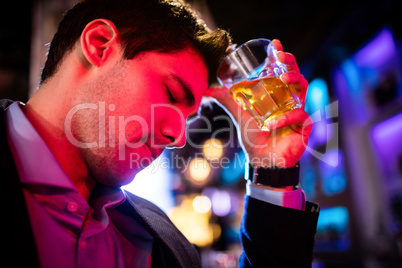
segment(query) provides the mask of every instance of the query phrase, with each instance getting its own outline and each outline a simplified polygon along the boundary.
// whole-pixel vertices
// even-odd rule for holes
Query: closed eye
[[[167,86],[166,89],[168,98],[171,103],[175,103],[177,102],[175,98],[173,96],[171,92]]]

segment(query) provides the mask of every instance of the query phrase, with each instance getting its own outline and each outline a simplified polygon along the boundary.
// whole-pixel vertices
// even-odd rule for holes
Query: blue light
[[[347,208],[340,206],[339,207],[323,208],[321,209],[317,225],[317,233],[322,233],[326,231],[334,231],[339,234],[344,234],[347,230],[349,220],[349,216]]]
[[[325,80],[321,78],[317,78],[310,82],[306,98],[305,111],[310,115],[314,125],[309,141],[309,144],[312,146],[325,144],[333,135],[333,131],[332,127],[328,122],[326,114],[326,108],[329,104],[329,97],[328,88],[327,84]]]
[[[349,100],[349,95],[347,82],[345,77],[340,68],[338,68],[333,71],[332,76],[334,83],[334,87],[336,91],[337,95],[341,104],[344,104],[341,106],[346,106],[345,108],[349,107],[348,104],[350,103]]]
[[[336,207],[324,208],[321,209],[317,225],[317,229],[316,244],[315,249],[318,251],[344,251],[349,249],[351,245],[348,226],[349,222],[349,214],[347,208],[340,206]]]
[[[317,78],[310,82],[307,93],[305,107],[306,112],[310,115],[317,111],[321,109],[324,109],[325,106],[329,104],[329,97],[327,84],[324,79],[321,78]]]
[[[303,162],[300,168],[300,174],[301,184],[304,191],[306,195],[307,199],[313,199],[316,195],[316,173],[313,166],[309,163],[307,162]]]
[[[334,150],[329,151],[323,155],[321,161],[319,165],[322,181],[323,192],[329,196],[333,195],[338,194],[344,191],[347,185],[347,181],[345,172],[343,164],[343,156],[341,152],[337,149],[332,149]],[[337,165],[329,165],[326,163],[337,163]]]
[[[341,66],[342,75],[343,75],[346,83],[347,93],[347,100],[341,100],[344,104],[349,106],[351,117],[354,117],[358,121],[365,122],[367,115],[365,110],[364,95],[362,83],[363,78],[362,77],[362,70],[357,66],[355,61],[349,59],[344,62]]]
[[[233,158],[233,159],[222,168],[221,178],[221,182],[225,184],[233,184],[237,182],[238,180],[244,176],[245,165],[246,159],[244,152],[241,150],[235,154]]]
[[[361,80],[361,76],[359,68],[357,66],[354,61],[350,60],[345,60],[347,61],[344,61],[341,67],[343,73],[347,82],[349,91],[351,94],[355,99],[355,101],[358,101],[362,96],[360,95],[362,90],[361,85],[362,81]]]

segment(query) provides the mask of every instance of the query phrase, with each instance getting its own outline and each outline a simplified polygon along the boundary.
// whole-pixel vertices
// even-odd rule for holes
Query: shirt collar
[[[37,184],[63,188],[77,191],[74,185],[63,170],[55,157],[44,141],[24,114],[21,108],[24,104],[19,102],[15,102],[10,105],[6,111],[6,115],[7,133],[11,150],[16,163],[21,182],[27,184]],[[108,204],[109,207],[114,206],[125,200],[124,194],[119,187],[110,187],[99,184],[96,188],[95,198],[91,197],[96,205],[104,204]]]
[[[16,163],[21,182],[23,183],[36,184],[66,188],[75,190],[76,188],[61,167],[53,154],[44,141],[24,114],[21,108],[24,104],[19,102],[15,102],[9,106],[5,113],[6,119],[8,140]]]
[[[120,187],[116,187],[106,186],[98,183],[93,190],[89,202],[90,204],[95,210],[92,216],[97,220],[104,219],[106,214],[106,209],[115,207],[125,201],[125,196],[123,192]]]

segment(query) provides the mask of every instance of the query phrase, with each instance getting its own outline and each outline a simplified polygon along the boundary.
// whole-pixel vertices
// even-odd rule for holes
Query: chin
[[[101,175],[97,177],[96,178],[97,181],[105,185],[115,187],[120,187],[126,185],[130,183],[134,180],[134,177],[143,169],[125,169],[123,170],[114,170],[111,172],[109,171],[107,176],[103,176],[106,174]]]
[[[133,152],[126,152],[125,156],[120,160],[118,153],[111,154],[105,153],[100,153],[96,154],[92,152],[87,155],[87,159],[88,167],[96,181],[107,186],[118,187],[131,183],[136,175],[138,173],[152,163],[152,157],[148,151],[144,151],[144,147],[140,147]]]

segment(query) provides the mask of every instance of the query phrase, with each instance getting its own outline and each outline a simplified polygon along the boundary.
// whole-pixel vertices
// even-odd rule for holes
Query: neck
[[[64,171],[76,187],[79,192],[87,201],[96,183],[95,179],[91,175],[86,164],[81,148],[77,147],[70,142],[66,136],[64,129],[64,123],[69,105],[71,101],[68,96],[60,96],[56,88],[50,88],[56,91],[52,93],[47,89],[51,84],[41,87],[23,108],[25,114],[36,130],[46,143],[54,155]]]

